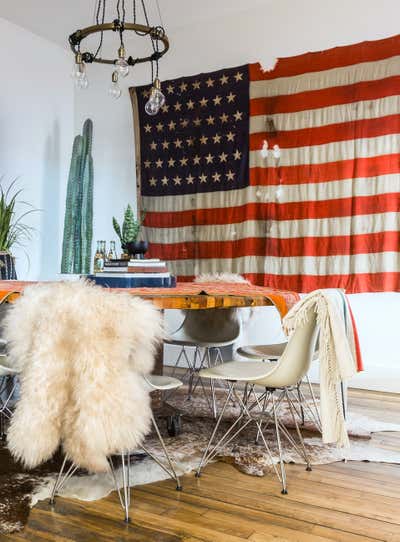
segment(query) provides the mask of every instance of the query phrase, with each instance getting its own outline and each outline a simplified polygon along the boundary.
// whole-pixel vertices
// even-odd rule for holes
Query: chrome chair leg
[[[131,500],[131,496],[130,475],[129,471],[130,469],[130,459],[131,457],[129,452],[121,452],[122,487],[122,492],[120,488],[120,484],[117,479],[116,471],[111,457],[108,458],[110,469],[111,474],[113,479],[115,488],[117,492],[121,506],[124,511],[124,520],[127,524],[131,522],[129,512]]]
[[[282,446],[280,436],[280,430],[278,422],[276,404],[275,400],[274,393],[272,393],[272,402],[273,412],[277,442],[278,446],[280,463],[281,477],[282,489],[281,494],[287,494],[286,472],[283,460]]]
[[[61,490],[64,486],[67,481],[71,478],[78,468],[78,466],[72,463],[64,475],[63,474],[66,464],[68,457],[65,454],[63,462],[52,490],[49,502],[50,505],[54,505],[56,496]]]
[[[221,422],[228,403],[233,393],[233,387],[234,383],[229,383],[229,390],[219,416],[217,420],[208,442],[205,450],[202,457],[198,468],[196,472],[196,477],[200,477],[202,468],[206,465],[208,453],[213,441]]]
[[[182,486],[179,478],[177,474],[172,460],[159,429],[154,416],[152,412],[151,416],[153,425],[159,441],[163,450],[164,455],[167,460],[169,468],[162,464],[157,457],[142,446],[144,450],[168,475],[175,480],[176,484],[176,489],[181,492]]]
[[[304,440],[297,422],[292,403],[287,391],[286,389],[285,391],[286,397],[289,407],[289,408],[293,421],[295,425],[296,431],[299,439],[303,454],[302,454],[306,462],[306,468],[307,472],[312,470],[311,464],[305,445]]]

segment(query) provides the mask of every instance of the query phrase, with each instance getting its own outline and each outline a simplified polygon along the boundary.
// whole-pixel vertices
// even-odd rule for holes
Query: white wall
[[[208,14],[210,19],[207,23],[193,24],[170,33],[171,50],[161,62],[161,74],[164,79],[258,61],[266,67],[272,67],[277,57],[288,56],[366,40],[377,39],[398,33],[398,22],[400,15],[400,4],[398,0],[335,0],[281,0],[260,6],[260,2],[248,1],[242,4],[248,8],[240,14],[212,20],[212,11]],[[95,203],[95,238],[113,238],[110,217],[135,197],[134,154],[131,109],[127,94],[118,102],[111,104],[106,91],[109,79],[109,68],[96,67],[90,70],[97,79],[88,90],[76,94],[76,119],[78,128],[88,113],[94,119],[95,139],[94,149],[96,174]],[[350,296],[359,328],[360,338],[367,371],[355,381],[355,385],[400,391],[400,355],[396,340],[398,315],[400,308],[400,294],[371,294]],[[149,81],[149,75],[139,66],[124,84],[142,84]],[[270,338],[264,334],[265,324],[262,318],[258,323],[253,323],[252,342],[265,341]],[[276,334],[275,321],[271,334]],[[272,311],[260,311],[268,315]]]
[[[54,278],[59,270],[59,259],[62,233],[65,181],[67,175],[73,129],[73,112],[74,102],[73,87],[69,77],[70,59],[62,48],[0,18],[0,62],[3,68],[2,81],[0,87],[0,175],[4,176],[2,184],[7,185],[14,177],[19,177],[18,186],[25,189],[21,197],[42,210],[25,221],[36,228],[36,232],[25,250],[29,256],[30,263],[21,249],[16,249],[18,277],[22,279]]]

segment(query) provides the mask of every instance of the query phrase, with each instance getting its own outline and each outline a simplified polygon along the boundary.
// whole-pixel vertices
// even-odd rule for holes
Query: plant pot
[[[15,267],[15,260],[13,256],[8,252],[2,251],[0,254],[0,280],[16,280],[17,278]]]
[[[148,248],[148,242],[146,241],[133,241],[135,242],[131,242],[123,244],[122,247],[123,250],[127,251],[131,258],[138,259],[144,259],[144,254],[147,252]]]

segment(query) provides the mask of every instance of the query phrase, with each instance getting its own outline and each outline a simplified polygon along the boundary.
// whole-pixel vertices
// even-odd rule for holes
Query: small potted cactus
[[[114,231],[115,231],[120,240],[122,249],[123,249],[124,253],[134,258],[143,259],[145,254],[148,249],[148,243],[145,241],[138,241],[138,237],[143,223],[144,217],[143,215],[140,222],[135,217],[131,206],[129,203],[124,213],[124,218],[122,226],[122,231],[118,222],[114,216],[112,220]]]

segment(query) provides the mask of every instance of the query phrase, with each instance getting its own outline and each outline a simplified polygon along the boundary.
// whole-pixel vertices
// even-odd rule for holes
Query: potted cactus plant
[[[3,187],[3,177],[0,180],[0,279],[4,280],[17,279],[15,264],[15,259],[12,253],[13,246],[24,246],[24,242],[30,241],[34,228],[23,223],[23,219],[28,215],[36,211],[30,204],[19,199],[22,189],[15,189],[16,180],[12,181],[6,190]],[[25,211],[18,216],[16,209],[16,205],[23,205],[29,208]]]
[[[139,222],[135,217],[131,206],[129,203],[124,213],[124,219],[122,225],[122,229],[114,216],[112,220],[114,231],[115,231],[120,240],[121,246],[125,254],[129,254],[131,257],[143,259],[145,254],[148,249],[148,243],[145,241],[138,241],[138,237],[143,223],[144,216]]]

